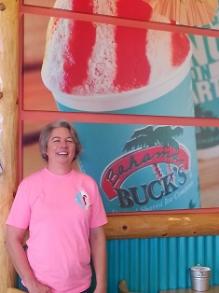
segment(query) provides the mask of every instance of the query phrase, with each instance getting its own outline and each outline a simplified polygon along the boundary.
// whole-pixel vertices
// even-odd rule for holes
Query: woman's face
[[[71,165],[73,160],[75,156],[75,151],[76,147],[75,144],[74,139],[68,129],[63,127],[61,127],[53,129],[49,138],[47,147],[48,163],[54,165],[52,166],[59,165]]]

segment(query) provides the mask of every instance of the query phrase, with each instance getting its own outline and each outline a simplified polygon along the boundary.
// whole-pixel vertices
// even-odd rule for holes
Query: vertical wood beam
[[[15,274],[12,265],[5,249],[4,234],[5,221],[13,199],[13,195],[15,191],[17,182],[16,162],[17,152],[18,112],[17,100],[18,98],[18,14],[18,0],[0,0],[0,293],[5,293],[7,287],[13,287]]]

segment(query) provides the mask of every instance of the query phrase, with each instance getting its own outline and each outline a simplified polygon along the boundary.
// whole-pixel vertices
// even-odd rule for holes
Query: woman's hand
[[[29,293],[50,293],[53,291],[49,287],[39,282],[35,277],[33,272],[32,271],[25,252],[23,247],[23,243],[24,237],[26,233],[26,229],[21,229],[10,225],[6,225],[6,245],[11,258],[16,270],[23,281],[24,285],[28,289]]]
[[[52,289],[49,287],[43,284],[36,280],[30,284],[27,285],[28,292],[31,293],[52,293]]]
[[[106,293],[107,292],[106,287],[98,287],[98,285],[94,291],[94,293]]]
[[[92,258],[95,270],[96,276],[96,281],[97,285],[95,291],[94,289],[94,293],[107,293],[106,286],[106,242],[103,226],[91,229],[91,237],[90,235],[91,248]]]

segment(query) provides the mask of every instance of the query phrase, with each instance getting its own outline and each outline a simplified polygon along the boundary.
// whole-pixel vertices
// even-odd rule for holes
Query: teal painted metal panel
[[[189,268],[197,264],[211,267],[212,273],[211,284],[219,284],[219,236],[200,236],[196,237],[159,238],[141,239],[111,240],[107,242],[108,254],[108,293],[114,293],[118,292],[118,284],[119,280],[125,279],[128,284],[129,290],[133,292],[150,293],[157,293],[161,290],[180,288],[186,288],[190,287]]]

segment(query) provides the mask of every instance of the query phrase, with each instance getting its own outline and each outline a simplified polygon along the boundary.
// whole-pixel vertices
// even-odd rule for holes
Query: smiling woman
[[[72,168],[72,163],[77,157],[80,151],[81,147],[80,143],[78,139],[77,134],[74,130],[70,125],[70,124],[64,121],[58,121],[58,122],[51,124],[47,126],[42,130],[40,135],[39,140],[40,149],[42,157],[47,163],[48,169],[55,173],[60,174],[64,174],[69,172]]]
[[[42,129],[39,140],[42,158],[46,161],[46,167],[34,173],[21,181],[6,223],[6,244],[13,263],[25,286],[29,292],[44,293],[69,291],[70,292],[86,292],[91,284],[91,256],[96,274],[96,285],[97,291],[106,293],[106,249],[103,225],[108,223],[97,185],[91,177],[73,169],[73,164],[80,152],[80,144],[76,132],[68,121],[56,121],[47,125]],[[24,234],[29,231],[29,237],[27,241],[27,255],[23,249]]]

